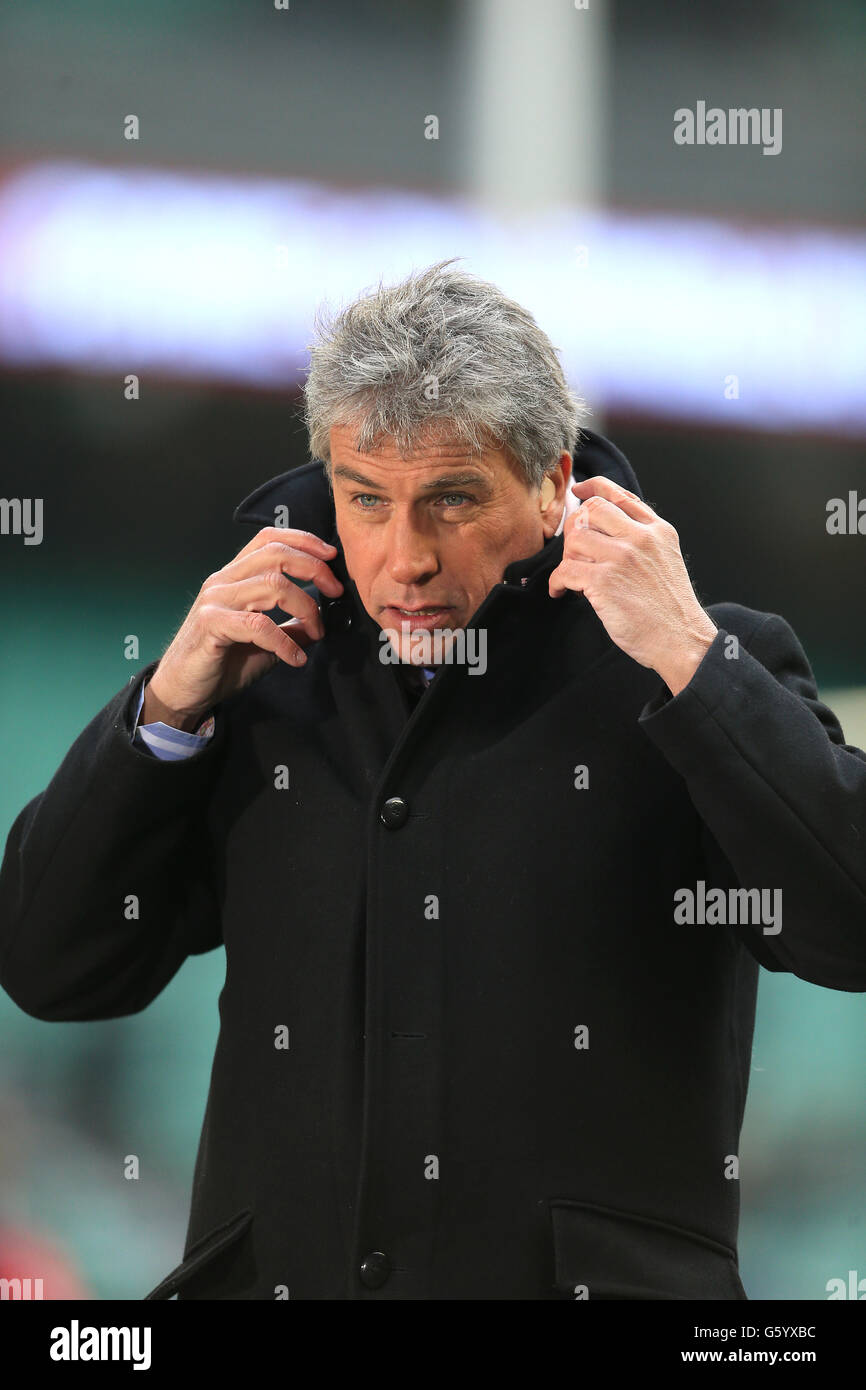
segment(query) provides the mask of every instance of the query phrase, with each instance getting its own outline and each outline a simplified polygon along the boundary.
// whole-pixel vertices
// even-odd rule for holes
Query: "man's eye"
[[[471,495],[458,492],[452,492],[440,495],[437,500],[445,502],[456,500],[457,506],[448,504],[445,510],[452,510],[459,509],[459,505],[464,502],[472,503],[475,499]],[[367,505],[367,501],[373,504],[382,501],[376,494],[357,494],[352,498],[353,502],[358,504],[361,510],[374,510],[376,505]]]
[[[440,500],[444,500],[447,498],[457,498],[471,503],[474,499],[470,495],[457,492],[453,493],[443,494]],[[450,510],[455,508],[446,508]]]

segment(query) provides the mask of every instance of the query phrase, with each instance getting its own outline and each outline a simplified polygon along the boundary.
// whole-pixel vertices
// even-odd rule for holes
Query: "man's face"
[[[419,630],[463,628],[511,562],[534,555],[554,533],[562,516],[571,457],[564,452],[550,476],[555,485],[552,496],[542,511],[539,492],[528,487],[507,453],[492,449],[475,456],[437,431],[428,431],[423,444],[409,459],[401,459],[391,439],[383,440],[371,454],[355,450],[350,427],[337,425],[329,432],[337,527],[348,570],[368,614],[392,635],[391,641],[402,661],[417,660],[418,644],[411,650],[406,634]]]

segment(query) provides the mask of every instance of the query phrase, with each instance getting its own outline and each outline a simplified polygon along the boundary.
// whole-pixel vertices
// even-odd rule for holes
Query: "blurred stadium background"
[[[533,310],[594,412],[591,423],[626,451],[653,506],[678,526],[699,596],[783,613],[798,633],[850,744],[866,747],[865,538],[826,533],[827,502],[866,487],[866,152],[862,130],[866,11],[860,0],[669,1],[664,5],[572,0],[334,0],[328,5],[169,0],[6,0],[0,18],[0,397],[3,496],[44,498],[43,543],[0,535],[4,659],[0,668],[0,830],[46,785],[75,736],[134,671],[163,651],[206,575],[228,561],[252,533],[231,523],[232,508],[258,483],[308,458],[297,407],[313,311],[321,298],[340,303],[377,281],[454,254]],[[37,1241],[48,1296],[138,1299],[179,1260],[217,1025],[224,956],[194,958],[142,1016],[90,1024],[41,1024],[0,998],[0,1271]],[[864,999],[762,971],[749,1103],[741,1148],[741,1273],[750,1298],[823,1299],[828,1279],[866,1272],[866,1088]],[[674,111],[706,105],[783,110],[783,150],[769,157],[757,146],[676,146]],[[141,1180],[124,1179],[125,1155],[140,1156]],[[140,660],[124,659],[126,635],[138,634]]]

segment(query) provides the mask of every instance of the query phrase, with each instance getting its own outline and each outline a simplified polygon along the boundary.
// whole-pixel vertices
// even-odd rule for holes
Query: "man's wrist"
[[[709,616],[704,613],[703,620],[699,620],[670,647],[653,667],[668,687],[673,697],[678,695],[692,679],[713,641],[718,631]]]
[[[179,711],[166,704],[153,689],[151,676],[145,684],[143,702],[139,722],[140,726],[159,722],[188,733],[194,733],[207,717],[208,711]]]

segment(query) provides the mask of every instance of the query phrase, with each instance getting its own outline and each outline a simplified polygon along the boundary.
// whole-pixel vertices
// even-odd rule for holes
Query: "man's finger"
[[[575,525],[571,531],[565,530],[564,535],[563,562],[567,563],[569,559],[581,559],[593,562],[615,562],[621,558],[623,553],[623,541],[616,536],[593,527],[580,527]]]
[[[608,536],[626,537],[634,534],[634,529],[638,519],[630,517],[623,508],[600,494],[594,494],[599,499],[588,506],[589,499],[566,518],[563,529],[563,534],[566,538],[576,531],[584,529],[601,533]]]
[[[583,591],[583,584],[581,580],[583,573],[581,566],[593,563],[590,559],[565,559],[551,572],[548,582],[549,596],[555,599],[570,591],[579,593]]]
[[[267,526],[259,531],[233,558],[239,560],[275,541],[285,544],[293,548],[332,561],[338,551],[334,545],[311,532],[295,528]]]
[[[315,640],[302,620],[295,618],[275,625],[302,648],[309,647]]]
[[[618,506],[633,520],[647,524],[658,520],[658,516],[650,506],[631,492],[604,475],[596,475],[574,483],[571,490],[582,502],[593,496],[600,496]]]

